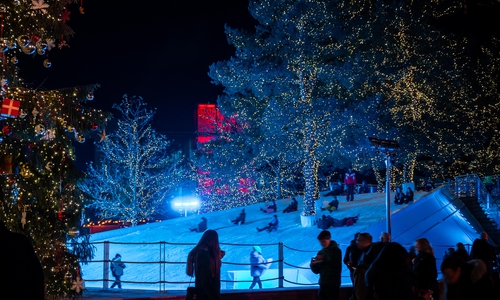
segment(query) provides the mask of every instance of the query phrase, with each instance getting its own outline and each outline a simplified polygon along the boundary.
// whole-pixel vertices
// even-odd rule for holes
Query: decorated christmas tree
[[[92,133],[103,128],[110,116],[101,111],[84,107],[85,103],[94,99],[94,94],[97,84],[56,90],[29,89],[17,75],[16,62],[28,55],[42,55],[46,57],[42,65],[33,65],[33,67],[50,67],[51,63],[46,56],[49,50],[64,48],[73,31],[66,25],[70,13],[68,7],[73,1],[0,1],[0,41],[2,78],[0,132],[0,182],[2,189],[0,195],[0,219],[12,231],[21,233],[30,238],[44,269],[47,294],[51,296],[71,295],[82,291],[74,285],[81,281],[80,261],[85,261],[93,256],[93,248],[88,243],[88,236],[79,230],[83,219],[83,195],[75,186],[81,175],[74,165],[75,157],[72,142],[83,143]]]

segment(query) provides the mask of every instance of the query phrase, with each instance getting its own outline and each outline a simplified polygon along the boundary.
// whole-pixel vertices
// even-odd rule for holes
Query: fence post
[[[279,247],[278,252],[279,265],[279,269],[278,278],[279,276],[278,282],[278,286],[279,288],[283,288],[284,286],[284,258],[283,243],[281,242],[279,242],[278,247]]]
[[[103,261],[103,289],[106,290],[108,289],[109,281],[109,242],[107,241],[105,241],[103,245],[104,249],[103,254],[104,252]]]

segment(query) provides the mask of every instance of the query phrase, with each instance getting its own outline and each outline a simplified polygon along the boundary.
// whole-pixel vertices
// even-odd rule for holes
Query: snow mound
[[[299,212],[282,213],[283,209],[290,203],[292,199],[285,199],[277,201],[278,210],[279,230],[274,232],[257,232],[256,227],[264,227],[272,219],[273,215],[264,213],[260,209],[265,204],[257,204],[244,207],[246,212],[246,223],[242,225],[232,225],[228,221],[237,217],[243,207],[204,214],[208,221],[208,228],[216,230],[219,234],[222,249],[226,251],[221,272],[222,289],[233,289],[248,288],[249,282],[230,283],[223,280],[251,281],[248,263],[252,245],[260,245],[264,258],[271,258],[275,261],[279,260],[278,242],[284,243],[284,268],[285,286],[299,286],[293,283],[308,284],[316,284],[318,277],[307,268],[311,258],[315,256],[320,247],[316,238],[321,230],[315,227],[303,228],[300,221],[300,213],[302,209],[302,201],[298,196]],[[158,281],[169,281],[162,289],[178,290],[186,288],[190,279],[185,273],[185,263],[188,253],[201,237],[201,233],[190,232],[189,228],[197,226],[202,215],[193,215],[155,223],[94,234],[91,239],[97,248],[95,261],[82,267],[83,276],[88,287],[102,287],[104,250],[104,241],[110,241],[109,252],[110,260],[117,253],[121,254],[122,260],[127,266],[121,279],[126,289],[158,289],[162,286]],[[337,219],[359,215],[359,220],[354,226],[330,228],[332,239],[340,243],[343,253],[356,232],[362,232],[385,218],[385,193],[357,194],[353,202],[345,202],[345,197],[339,197],[340,204],[339,209],[331,213],[319,211],[318,218],[323,214],[330,215]],[[278,265],[276,261],[262,277],[264,288],[278,286],[278,280],[269,280],[278,277]],[[342,285],[350,285],[349,272],[344,267]],[[426,193],[417,192],[414,197],[416,201]],[[318,205],[333,198],[319,198]],[[393,212],[401,210],[404,206],[394,206]],[[157,263],[161,260],[168,262],[164,264]],[[110,273],[109,278],[114,280]]]

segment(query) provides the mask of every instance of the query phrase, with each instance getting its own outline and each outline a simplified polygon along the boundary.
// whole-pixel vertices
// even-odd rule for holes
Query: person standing
[[[488,271],[488,275],[492,275],[493,268],[494,262],[496,258],[495,248],[488,242],[489,237],[486,232],[482,232],[479,239],[475,239],[471,248],[470,259],[480,259],[486,264]]]
[[[196,246],[189,252],[187,260],[186,273],[190,277],[195,276],[195,287],[203,290],[208,300],[220,300],[220,276],[221,260],[226,253],[220,249],[218,233],[213,230],[206,230]]]
[[[262,254],[262,249],[258,246],[253,246],[252,250],[250,254],[251,274],[253,280],[249,289],[253,289],[257,283],[260,289],[262,289],[262,284],[260,278],[264,273],[270,266],[272,259],[265,260]]]
[[[41,300],[45,299],[45,294],[44,275],[42,266],[28,237],[22,234],[11,232],[1,220],[0,222],[0,278],[0,291],[1,299],[18,299]]]
[[[113,287],[118,286],[118,290],[122,288],[120,279],[121,277],[124,273],[125,264],[121,261],[121,255],[117,253],[111,262],[111,268],[112,274],[115,279],[114,283],[112,284],[110,288],[115,288]]]
[[[350,244],[346,249],[345,255],[343,261],[349,270],[350,274],[350,278],[353,285],[354,285],[354,271],[361,256],[361,250],[357,247],[356,240],[360,233],[359,232],[354,235],[354,239],[350,242]]]
[[[354,191],[356,184],[356,176],[355,172],[353,172],[352,168],[349,167],[348,170],[349,171],[345,173],[344,183],[346,186],[347,193],[346,196],[346,200],[347,202],[355,200],[354,199]]]
[[[413,271],[416,277],[416,285],[417,289],[421,292],[425,292],[429,290],[433,291],[435,295],[439,294],[437,279],[438,273],[437,274],[436,260],[433,253],[433,250],[429,242],[426,238],[420,238],[415,241],[415,248],[417,252],[417,255],[415,259],[413,259]]]
[[[319,280],[318,300],[335,300],[339,299],[339,295],[341,282],[342,260],[342,252],[337,243],[331,240],[331,233],[325,229],[317,236],[322,248],[315,257],[311,260],[310,267],[313,273],[320,275]]]
[[[353,288],[356,299],[361,299],[365,300],[369,299],[373,299],[373,294],[371,286],[367,286],[365,279],[365,275],[366,271],[371,265],[375,260],[386,244],[381,242],[373,243],[373,238],[371,234],[366,232],[358,235],[356,242],[358,247],[362,251],[361,256],[358,262],[358,266],[355,268],[354,277],[354,283]]]

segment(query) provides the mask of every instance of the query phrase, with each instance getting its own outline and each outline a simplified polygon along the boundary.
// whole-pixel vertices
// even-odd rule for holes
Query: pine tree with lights
[[[88,206],[95,210],[98,216],[104,219],[116,218],[129,221],[134,225],[161,212],[166,199],[166,194],[183,179],[184,171],[182,164],[183,158],[168,150],[170,143],[165,136],[156,132],[151,126],[155,111],[147,108],[147,104],[139,97],[130,97],[124,96],[122,102],[113,106],[120,114],[117,131],[107,135],[103,132],[97,146],[102,156],[99,165],[89,164],[85,180],[81,182],[78,186],[86,195],[91,202]]]
[[[225,87],[225,94],[218,101],[223,113],[236,116],[240,122],[248,124],[247,132],[258,146],[255,156],[259,163],[273,160],[292,167],[301,166],[305,183],[303,216],[315,216],[314,202],[318,197],[318,167],[330,159],[342,167],[352,164],[359,170],[371,165],[368,153],[367,132],[377,128],[370,123],[372,117],[365,112],[378,104],[376,96],[368,97],[367,93],[357,95],[353,86],[365,85],[369,78],[360,75],[355,83],[342,75],[363,68],[357,56],[342,55],[344,61],[340,61],[336,43],[345,38],[343,31],[339,30],[343,21],[335,18],[338,3],[334,1],[250,1],[250,12],[259,23],[254,33],[226,28],[229,42],[236,47],[236,55],[229,60],[212,65],[209,73],[214,82]]]
[[[80,231],[83,218],[83,195],[76,185],[82,174],[74,167],[75,156],[72,142],[82,143],[99,129],[106,125],[109,115],[99,110],[87,108],[85,104],[93,99],[97,84],[55,90],[31,89],[17,76],[18,70],[16,65],[18,61],[37,55],[38,67],[51,67],[48,52],[54,49],[64,49],[73,32],[66,22],[69,18],[69,5],[78,2],[73,0],[59,1],[0,1],[0,45],[2,80],[0,93],[2,105],[0,124],[0,184],[2,188],[0,195],[0,219],[12,231],[26,235],[31,241],[43,267],[47,294],[51,297],[72,296],[81,293],[71,289],[75,281],[82,282],[79,264],[92,258],[94,251],[85,232]],[[28,281],[31,274],[25,274]]]

